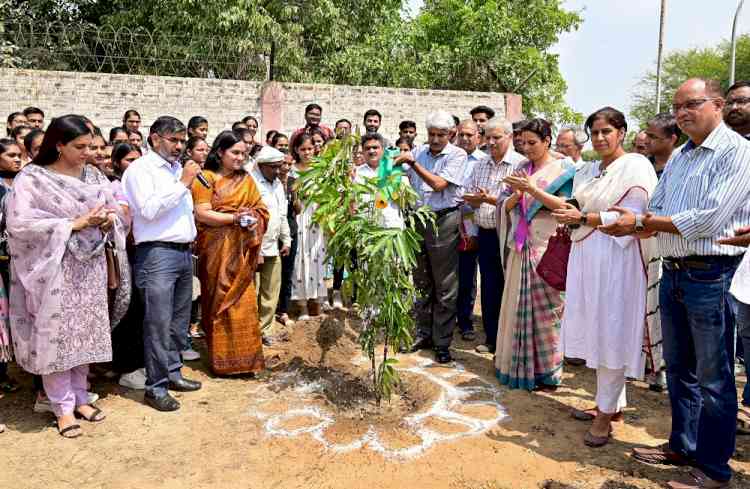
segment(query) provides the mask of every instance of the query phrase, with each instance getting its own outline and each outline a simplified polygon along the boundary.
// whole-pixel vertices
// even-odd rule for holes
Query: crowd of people
[[[671,112],[655,115],[635,138],[633,153],[624,149],[629,124],[621,111],[607,106],[590,115],[583,126],[558,129],[542,118],[509,122],[484,105],[474,108],[463,120],[442,110],[427,115],[423,144],[415,121],[400,121],[395,164],[403,167],[420,205],[433,210],[436,224],[418,229],[424,241],[413,277],[422,295],[414,304],[415,340],[401,351],[433,350],[437,363],[450,363],[454,333],[471,342],[477,339],[472,320],[479,271],[483,335],[476,352],[493,356],[498,381],[512,389],[555,391],[565,362],[596,369],[596,406],[571,412],[574,419],[591,422],[582,442],[593,448],[606,445],[626,406],[626,380],[648,377],[652,390],[668,391],[672,412],[671,437],[664,447],[635,449],[632,457],[645,462],[693,466],[687,481],[670,481],[672,488],[727,487],[737,430],[746,432],[750,424],[750,388],[746,388],[739,410],[734,374],[736,332],[740,350],[750,351],[750,258],[743,259],[750,235],[750,82],[739,82],[723,94],[715,81],[691,78],[675,92]],[[205,335],[210,369],[215,375],[256,374],[264,369],[263,344],[272,341],[273,324],[305,328],[304,320],[356,304],[356,292],[341,294],[346,271],[327,267],[325,233],[313,220],[314,208],[299,197],[294,183],[332,139],[348,137],[353,123],[343,118],[330,128],[322,124],[323,108],[313,103],[305,108],[305,125],[288,135],[272,130],[259,140],[259,120],[249,115],[207,142],[209,120],[195,115],[186,124],[171,116],[158,117],[143,137],[139,112],[130,109],[107,137],[84,115],[60,115],[46,126],[43,110],[31,107],[7,117],[8,138],[0,139],[0,190],[3,238],[0,249],[0,385],[6,394],[20,388],[6,368],[12,359],[34,378],[35,411],[55,414],[60,435],[73,439],[84,432],[76,418],[98,423],[106,419],[87,380],[93,364],[128,388],[145,390],[144,403],[163,412],[181,407],[170,391],[198,391],[202,383],[182,376],[183,362],[201,358],[190,342]],[[364,134],[353,151],[352,178],[374,178],[389,142],[379,132],[383,115],[371,108],[363,117]],[[381,210],[383,227],[404,226],[400,210],[392,201]],[[598,159],[583,162],[582,151],[589,140]]]

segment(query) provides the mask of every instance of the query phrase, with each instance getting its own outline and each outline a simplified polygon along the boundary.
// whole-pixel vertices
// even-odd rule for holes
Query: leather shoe
[[[195,391],[200,390],[202,386],[201,382],[197,381],[190,380],[185,378],[181,378],[174,381],[170,380],[168,385],[168,389],[173,391],[186,392]]]
[[[423,350],[432,349],[433,345],[431,338],[418,338],[412,345],[409,351],[413,353]]]
[[[444,348],[435,348],[435,358],[438,363],[443,364],[450,363],[453,359],[448,348],[442,347]]]
[[[169,394],[165,394],[161,396],[156,396],[148,390],[144,395],[144,400],[145,404],[159,411],[167,412],[172,411],[177,411],[180,407],[180,403]]]
[[[462,340],[467,341],[474,341],[476,338],[476,334],[474,330],[467,330],[461,332]]]

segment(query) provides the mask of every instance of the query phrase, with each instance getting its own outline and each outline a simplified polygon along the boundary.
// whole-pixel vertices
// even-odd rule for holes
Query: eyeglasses
[[[715,98],[703,98],[690,100],[682,104],[672,104],[672,113],[676,114],[683,108],[690,111],[694,111],[699,109],[702,105],[709,101],[716,100]]]
[[[184,138],[173,137],[169,137],[161,135],[158,136],[165,140],[166,140],[173,144],[177,145],[178,144],[186,144],[186,139]]]
[[[735,105],[743,106],[744,105],[750,104],[750,97],[736,97],[738,98],[726,99],[725,107],[729,108]]]

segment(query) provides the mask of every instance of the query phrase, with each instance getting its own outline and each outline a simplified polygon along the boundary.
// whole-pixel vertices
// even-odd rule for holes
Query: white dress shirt
[[[193,202],[190,190],[181,182],[182,168],[179,163],[169,163],[154,151],[150,152],[134,161],[124,173],[122,180],[123,189],[131,210],[133,222],[133,232],[136,244],[155,241],[179,243],[191,243],[195,238],[197,233],[193,211]]]
[[[374,211],[381,212],[377,222],[385,228],[398,228],[403,229],[405,225],[401,210],[395,202],[389,200],[387,207]],[[356,167],[355,182],[360,183],[364,183],[368,179],[378,178],[378,169],[370,167],[367,163]],[[409,184],[409,180],[406,176],[402,176],[402,184]],[[367,201],[368,199],[363,199]]]
[[[262,256],[267,257],[279,256],[279,240],[281,240],[283,246],[291,246],[291,239],[289,225],[287,219],[287,200],[284,187],[278,177],[271,182],[267,180],[256,166],[251,175],[255,181],[264,203],[268,209],[270,216],[267,228],[262,241],[261,250]]]

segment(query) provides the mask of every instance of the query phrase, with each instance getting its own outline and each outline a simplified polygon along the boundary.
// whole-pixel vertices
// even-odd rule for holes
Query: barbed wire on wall
[[[115,28],[107,26],[73,25],[54,23],[39,25],[32,22],[6,22],[1,24],[3,66],[30,69],[111,73],[124,74],[192,77],[247,80],[267,80],[271,75],[272,42],[257,38],[235,38],[204,36],[180,36],[153,32],[140,28]]]

